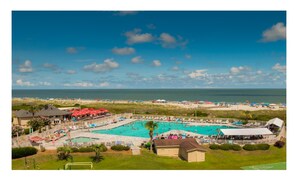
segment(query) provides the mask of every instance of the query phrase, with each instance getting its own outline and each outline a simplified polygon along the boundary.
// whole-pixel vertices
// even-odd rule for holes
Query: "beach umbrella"
[[[29,141],[39,142],[37,141],[42,141],[44,139],[38,136],[34,136],[29,138],[31,140]]]

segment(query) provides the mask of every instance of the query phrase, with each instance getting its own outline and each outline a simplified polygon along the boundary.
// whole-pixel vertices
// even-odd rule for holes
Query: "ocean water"
[[[173,101],[194,101],[198,100],[200,101],[223,102],[246,102],[247,100],[252,103],[259,103],[263,102],[272,103],[286,103],[286,89],[67,89],[63,90],[12,90],[12,97],[28,97],[45,99],[52,98],[67,98],[74,99],[72,98],[91,99],[128,100],[148,100],[163,99]]]
[[[218,133],[218,129],[228,129],[232,128],[233,130],[233,127],[224,126],[224,125],[220,126],[216,125],[210,126],[188,126],[185,124],[174,122],[157,122],[158,126],[158,128],[154,131],[154,135],[161,134],[165,132],[167,132],[171,130],[182,130],[195,133],[206,135],[217,135]],[[112,129],[104,130],[96,130],[92,131],[93,133],[104,134],[108,134],[126,136],[142,137],[147,138],[149,137],[148,131],[145,127],[145,123],[148,121],[144,121],[140,120],[141,121],[137,121],[121,126]]]

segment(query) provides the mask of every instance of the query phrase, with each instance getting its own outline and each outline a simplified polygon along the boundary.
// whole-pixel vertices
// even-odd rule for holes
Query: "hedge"
[[[270,146],[269,144],[258,144],[256,146],[258,151],[259,150],[267,150],[271,147]]]
[[[232,149],[232,144],[222,144],[221,146],[220,144],[220,149],[223,150],[227,151],[231,149]]]
[[[221,147],[220,146],[216,144],[213,144],[209,145],[209,148],[213,150],[217,150]]]
[[[267,150],[271,147],[270,146],[269,144],[255,144],[257,145],[249,144],[245,144],[243,147],[243,149],[248,151],[261,150]]]
[[[240,151],[242,149],[240,145],[234,144],[232,146],[232,150],[236,151]]]
[[[126,151],[130,150],[130,147],[128,146],[119,145],[115,145],[110,147],[112,148],[110,149],[117,151],[121,151],[125,150]]]
[[[95,151],[93,146],[89,146],[85,147],[78,147],[80,148],[76,147],[71,147],[72,152],[75,152],[73,153],[78,152],[94,152]],[[103,145],[102,152],[103,152],[107,151],[107,147],[103,144],[101,145]]]
[[[94,148],[92,147],[80,147],[78,152],[94,152]]]
[[[249,144],[245,144],[243,147],[244,150],[251,151],[257,150],[255,145]]]
[[[242,149],[240,145],[234,144],[224,144],[220,145],[214,144],[212,144],[208,147],[213,150],[217,150],[219,149],[227,151],[229,150],[240,151]]]
[[[12,159],[14,159],[28,156],[36,154],[39,151],[36,148],[32,147],[20,147],[18,148],[12,148]]]

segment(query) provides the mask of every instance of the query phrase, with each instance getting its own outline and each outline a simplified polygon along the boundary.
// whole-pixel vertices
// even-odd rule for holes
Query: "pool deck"
[[[105,126],[93,128],[83,129],[78,130],[74,131],[71,131],[70,136],[70,138],[83,137],[96,138],[100,139],[92,141],[92,143],[113,142],[119,141],[127,143],[131,143],[135,146],[139,146],[144,142],[148,142],[149,138],[136,137],[130,136],[115,135],[109,134],[102,134],[94,133],[91,131],[100,130],[105,130],[114,128],[127,124],[140,120],[138,119],[125,119],[125,120],[117,122],[118,123],[112,123]],[[66,141],[69,137],[66,136],[54,142],[44,143],[42,144],[44,145],[46,149],[56,149],[56,147],[63,146]],[[203,136],[205,137],[209,135],[207,135],[199,134],[191,132],[180,130],[173,130],[157,135],[160,136],[163,134],[165,136],[171,134],[186,134],[192,136],[199,136],[199,137]],[[191,126],[212,126],[216,125],[223,126],[221,125],[230,126],[235,126],[231,124],[222,124],[204,123],[188,122],[184,122]],[[169,121],[155,120],[154,121],[163,122],[167,122]]]
[[[99,140],[95,140],[91,142],[94,143],[111,142],[122,141],[120,142],[130,143],[134,145],[135,146],[139,146],[145,141],[149,141],[149,138],[145,138],[128,136],[113,135],[109,134],[104,134],[92,133],[92,131],[97,130],[102,130],[115,128],[138,120],[134,119],[126,119],[126,120],[111,124],[101,127],[86,129],[81,130],[71,131],[70,138],[83,137],[96,138],[100,139]],[[56,147],[63,146],[66,140],[70,139],[66,136],[53,143],[51,142],[42,144],[48,149],[56,149]]]

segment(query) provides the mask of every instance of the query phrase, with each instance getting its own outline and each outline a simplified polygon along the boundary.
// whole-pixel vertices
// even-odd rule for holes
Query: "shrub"
[[[245,144],[243,147],[244,150],[251,151],[257,150],[255,145],[249,144]]]
[[[144,144],[144,146],[146,149],[150,149],[151,142],[150,144],[150,142],[146,142],[148,143]]]
[[[195,117],[207,117],[208,115],[209,114],[199,111],[195,111],[194,114]]]
[[[106,152],[107,151],[107,147],[103,144],[100,145],[102,146],[100,150],[102,152]]]
[[[254,145],[250,144],[247,144],[243,146],[243,149],[248,151],[261,150],[267,150],[271,147],[270,146],[269,144],[258,144]]]
[[[242,149],[240,145],[234,144],[232,146],[232,150],[236,151],[240,151]]]
[[[279,141],[275,142],[274,146],[280,148],[282,148],[285,144],[285,142],[283,141]]]
[[[70,147],[58,147],[57,150],[57,154],[58,152],[57,157],[58,155],[58,160],[64,160],[68,161],[69,158],[72,162],[73,160],[73,158],[70,154],[72,151]]]
[[[81,147],[78,149],[80,153],[81,152],[94,152],[94,149],[93,148],[89,146],[90,147]]]
[[[78,152],[79,152],[79,148],[75,147],[71,147],[72,152],[75,152],[73,153]]]
[[[19,148],[12,148],[12,159],[14,159],[28,156],[36,154],[39,151],[36,148],[32,147],[21,147]]]
[[[232,145],[230,144],[222,144],[221,146],[220,144],[220,149],[223,150],[227,151],[231,149],[232,149]]]
[[[24,132],[27,136],[30,132],[30,129],[29,128],[25,128],[27,129],[24,129]]]
[[[130,150],[130,147],[128,146],[119,145],[115,145],[110,147],[112,148],[110,149],[117,151],[121,151],[125,150],[126,151]]]
[[[270,147],[270,145],[268,144],[257,144],[256,147],[257,150],[268,150]]]
[[[220,146],[216,144],[213,144],[209,145],[209,148],[213,150],[217,150],[221,147]]]

